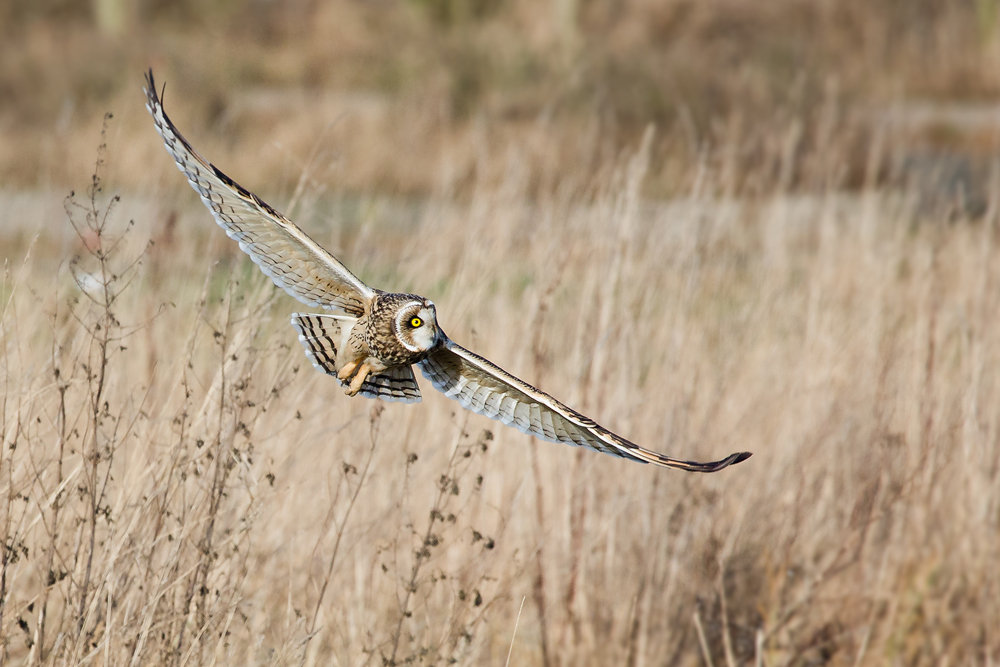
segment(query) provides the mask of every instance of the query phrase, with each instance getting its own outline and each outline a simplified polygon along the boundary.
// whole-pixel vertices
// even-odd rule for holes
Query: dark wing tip
[[[731,455],[719,461],[697,465],[691,470],[701,472],[715,472],[748,459],[753,454],[749,452],[739,452]]]
[[[145,85],[145,92],[149,100],[158,104],[159,101],[156,90],[155,81],[152,68],[151,67],[144,73]]]
[[[731,456],[730,465],[742,462],[752,456],[752,452],[741,452]]]
[[[699,472],[715,472],[748,459],[753,454],[749,452],[739,452],[731,455],[722,460],[710,463],[700,464],[696,464],[691,470]]]
[[[753,454],[749,452],[739,452],[731,455],[721,460],[713,462],[702,462],[686,461],[674,459],[662,455],[658,455],[658,460],[650,461],[663,466],[676,468],[692,472],[713,473],[746,460]]]

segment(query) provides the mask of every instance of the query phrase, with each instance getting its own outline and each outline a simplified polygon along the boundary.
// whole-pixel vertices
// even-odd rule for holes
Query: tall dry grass
[[[745,175],[755,170],[772,150],[769,140],[794,120],[802,124],[795,151],[803,162],[823,158],[823,110],[833,99],[849,116],[840,144],[851,187],[861,186],[869,144],[898,110],[941,104],[958,113],[910,115],[916,148],[981,157],[997,145],[996,100],[1000,59],[1000,4],[995,0],[658,0],[386,0],[379,2],[295,0],[8,0],[0,5],[0,180],[6,187],[70,189],[88,166],[92,141],[106,109],[121,112],[115,131],[132,145],[141,145],[148,129],[144,111],[133,103],[150,65],[168,86],[168,101],[185,100],[177,119],[210,129],[207,147],[260,182],[295,181],[301,168],[295,161],[326,139],[350,166],[337,180],[352,191],[426,196],[434,190],[437,175],[426,166],[448,160],[463,191],[498,175],[478,157],[477,143],[519,143],[529,164],[599,168],[626,146],[634,146],[649,122],[659,127],[645,188],[648,194],[676,196],[685,189],[679,181],[706,142],[731,145]],[[143,189],[145,167],[155,156],[138,151],[121,155],[120,183]],[[599,126],[603,152],[594,159],[578,150],[579,136]],[[985,120],[970,128],[962,112],[981,105]],[[802,191],[810,185],[793,169],[792,180]],[[543,134],[532,130],[540,121],[549,125]]]
[[[909,196],[875,189],[847,197],[829,186],[812,198],[788,195],[779,177],[762,197],[736,198],[734,163],[705,159],[689,168],[683,197],[656,203],[639,195],[649,158],[649,138],[631,153],[606,163],[595,180],[554,179],[541,189],[518,148],[479,157],[502,167],[503,179],[475,186],[469,201],[453,199],[447,180],[435,196],[419,202],[316,194],[307,177],[295,198],[295,218],[373,285],[433,297],[448,334],[645,446],[693,459],[751,449],[752,460],[716,475],[685,475],[536,441],[472,414],[425,386],[422,404],[407,406],[346,398],[335,382],[311,370],[286,321],[297,305],[270,285],[218,230],[190,192],[174,202],[181,185],[111,199],[98,176],[59,212],[48,193],[5,194],[0,433],[1,659],[4,664],[506,664],[565,665],[989,664],[1000,656],[998,378],[996,197],[979,221],[917,215]],[[124,150],[111,142],[109,169]]]

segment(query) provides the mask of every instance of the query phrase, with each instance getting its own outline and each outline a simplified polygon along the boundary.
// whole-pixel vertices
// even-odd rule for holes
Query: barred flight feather
[[[309,306],[340,310],[359,317],[374,292],[336,259],[281,214],[199,155],[178,131],[164,111],[150,70],[146,81],[147,108],[153,117],[155,126],[177,166],[211,212],[217,222],[239,245],[272,281],[292,296]]]
[[[549,395],[522,381],[485,359],[447,339],[445,345],[417,364],[423,374],[436,389],[457,400],[464,408],[514,427],[522,432],[544,440],[579,446],[635,461],[699,472],[713,472],[748,458],[750,453],[738,453],[716,462],[704,463],[679,460],[642,448],[606,429],[590,419],[559,402]]]

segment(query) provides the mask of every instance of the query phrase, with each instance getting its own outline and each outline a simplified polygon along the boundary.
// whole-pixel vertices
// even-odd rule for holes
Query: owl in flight
[[[276,285],[310,307],[326,309],[334,313],[294,313],[291,321],[315,369],[336,377],[347,389],[347,394],[407,403],[420,402],[421,394],[412,370],[415,364],[436,389],[473,411],[544,440],[584,447],[634,461],[698,472],[714,472],[749,458],[751,453],[735,453],[717,462],[703,463],[678,460],[637,446],[449,339],[438,325],[433,301],[416,295],[386,292],[369,287],[288,219],[200,156],[177,130],[163,109],[150,69],[146,78],[146,105],[170,155],[221,226]]]

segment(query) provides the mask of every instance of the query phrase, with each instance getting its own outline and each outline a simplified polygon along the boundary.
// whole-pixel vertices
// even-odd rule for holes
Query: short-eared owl
[[[223,229],[279,287],[308,306],[328,309],[339,314],[294,314],[291,321],[315,368],[336,377],[347,389],[348,394],[410,403],[419,401],[421,395],[411,367],[415,364],[436,389],[459,401],[463,407],[544,440],[580,446],[628,459],[691,471],[713,472],[749,458],[750,453],[735,453],[717,462],[703,463],[679,460],[639,447],[450,340],[437,323],[434,302],[412,294],[389,293],[370,288],[284,216],[201,157],[175,128],[163,109],[150,70],[146,82],[147,107],[171,156]]]

